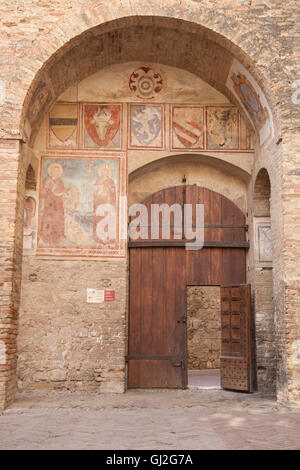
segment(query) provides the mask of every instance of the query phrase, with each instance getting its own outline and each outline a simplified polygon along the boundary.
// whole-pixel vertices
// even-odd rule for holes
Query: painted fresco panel
[[[55,149],[76,149],[78,146],[78,104],[70,103],[56,103],[49,112],[48,127],[48,147]]]
[[[118,104],[108,104],[95,103],[91,104],[83,104],[83,139],[83,148],[95,148],[111,150],[120,150],[122,146],[122,105]]]
[[[125,195],[126,187],[126,159],[125,154],[111,156],[103,155],[94,156],[82,155],[58,156],[46,155],[42,157],[41,168],[38,241],[37,256],[55,257],[57,258],[78,257],[124,256],[125,242],[119,238],[120,199]],[[116,237],[108,233],[104,236],[99,230],[107,214],[101,213],[99,207],[108,204],[114,208],[116,217]]]
[[[194,150],[204,149],[204,107],[200,106],[172,106],[171,111],[171,149],[175,150],[179,149]]]
[[[260,143],[263,144],[268,138],[273,136],[274,132],[273,127],[273,120],[272,113],[262,90],[245,67],[235,59],[234,60],[230,70],[228,76],[226,85],[239,101],[248,115],[256,131],[260,138]]]
[[[240,149],[243,150],[253,150],[254,148],[254,133],[253,129],[248,127],[246,124],[244,119],[240,116]]]
[[[42,81],[38,86],[35,91],[30,101],[28,108],[28,119],[30,123],[31,129],[36,125],[48,106],[51,102],[52,98],[52,93],[47,84]]]
[[[164,125],[164,105],[153,105],[133,104],[129,106],[129,148],[134,149],[138,148],[148,150],[148,149],[155,150],[160,150],[164,149],[164,136],[165,132]]]
[[[129,81],[129,88],[132,94],[137,98],[144,100],[151,100],[155,98],[163,89],[165,84],[161,72],[146,65],[143,65],[133,71],[130,76]]]
[[[212,106],[207,108],[207,149],[216,150],[224,149],[225,150],[239,150],[239,114],[237,108],[231,107],[218,107]]]

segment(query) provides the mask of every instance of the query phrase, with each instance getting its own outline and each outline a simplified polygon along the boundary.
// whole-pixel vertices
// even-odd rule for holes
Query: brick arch
[[[251,58],[252,43],[248,43],[246,39],[241,40],[236,33],[237,29],[247,31],[247,24],[242,26],[237,20],[227,15],[220,17],[218,10],[207,7],[202,7],[190,1],[187,9],[177,0],[169,0],[164,8],[156,2],[152,6],[135,0],[126,6],[113,4],[109,9],[104,5],[94,6],[67,18],[51,30],[47,37],[41,39],[33,46],[33,56],[30,62],[30,73],[24,73],[24,89],[27,93],[21,106],[22,110],[19,126],[21,135],[29,142],[33,140],[40,122],[48,108],[67,87],[107,65],[132,60],[140,60],[161,63],[182,68],[194,73],[224,94],[233,102],[239,105],[226,87],[227,74],[234,56],[249,70],[265,92],[271,108],[274,108],[275,101],[269,84]],[[126,46],[130,37],[138,40],[139,50],[130,50]],[[151,35],[151,48],[145,44]],[[174,44],[179,47],[175,59],[172,51],[177,50]]]
[[[253,198],[253,203],[254,216],[270,216],[270,208],[271,188],[271,184],[269,174],[265,168],[261,168],[258,173],[255,180]]]
[[[186,185],[195,185],[200,186],[208,190],[214,190],[231,200],[246,214],[247,208],[247,189],[250,179],[250,174],[231,163],[209,156],[193,154],[194,155],[181,154],[176,155],[170,155],[139,166],[129,173],[128,178],[128,201],[129,205],[142,202],[147,196],[166,187],[175,186],[182,183],[182,179],[184,176]]]

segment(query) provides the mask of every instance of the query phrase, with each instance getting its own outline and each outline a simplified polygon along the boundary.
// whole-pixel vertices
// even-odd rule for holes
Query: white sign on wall
[[[104,302],[104,290],[99,290],[87,288],[87,303],[100,303]]]

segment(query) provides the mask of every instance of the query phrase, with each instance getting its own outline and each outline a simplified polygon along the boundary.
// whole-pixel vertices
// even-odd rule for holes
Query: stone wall
[[[188,351],[188,369],[216,369],[220,368],[221,338],[220,301],[220,288],[215,286],[187,286],[187,335],[188,341],[187,345]]]
[[[27,256],[23,264],[22,293],[22,306],[18,345],[18,387],[19,391],[46,390],[84,390],[94,392],[123,392],[125,385],[125,363],[126,341],[127,264],[126,259],[119,260],[83,261],[67,261],[37,260],[33,257]],[[112,289],[116,291],[116,298],[114,302],[95,303],[87,303],[87,288],[96,289]]]

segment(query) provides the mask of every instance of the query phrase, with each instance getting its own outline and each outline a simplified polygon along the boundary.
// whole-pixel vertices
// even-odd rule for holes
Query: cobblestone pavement
[[[219,390],[205,391],[185,390],[187,391],[130,391],[123,395],[56,392],[46,395],[42,393],[34,396],[19,396],[18,400],[8,409],[0,414],[0,449],[103,449],[112,450],[133,449],[197,450],[222,449],[300,449],[300,412],[288,410],[278,406],[274,399],[261,397],[257,394],[250,395]]]

